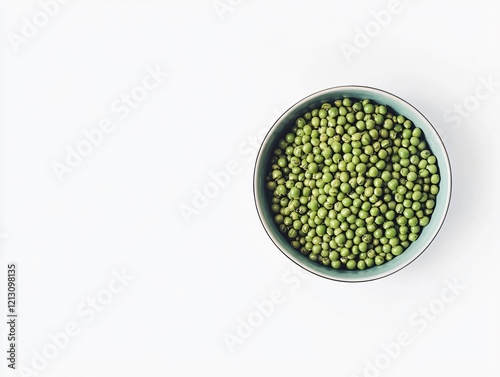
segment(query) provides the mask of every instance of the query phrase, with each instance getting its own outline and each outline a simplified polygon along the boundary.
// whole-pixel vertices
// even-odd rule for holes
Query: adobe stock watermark
[[[237,7],[243,3],[243,0],[214,0],[212,4],[214,9],[218,16],[221,21],[225,20],[226,14],[226,13],[230,12],[232,13]]]
[[[20,376],[25,377],[35,377],[40,375],[58,355],[66,349],[77,336],[81,334],[83,329],[94,321],[98,314],[104,311],[113,301],[117,295],[121,294],[124,290],[135,277],[130,275],[123,268],[121,272],[114,270],[110,271],[112,276],[105,287],[92,296],[88,297],[77,305],[75,309],[76,315],[76,319],[67,322],[65,326],[54,332],[49,333],[47,342],[40,348],[31,350],[32,356],[29,364],[21,363],[18,370]]]
[[[285,302],[287,295],[291,292],[296,291],[309,276],[307,272],[297,268],[286,271],[281,278],[282,289],[274,289],[263,299],[253,301],[253,309],[246,315],[237,317],[234,332],[225,331],[222,336],[229,351],[234,352],[236,347],[241,345],[254,334],[257,329],[265,323],[266,319],[273,315],[277,307],[281,305]]]
[[[237,149],[239,157],[228,161],[225,166],[220,169],[208,173],[208,181],[201,185],[192,189],[193,194],[188,204],[182,202],[178,205],[178,209],[185,223],[188,224],[192,221],[192,218],[198,215],[209,206],[212,200],[219,196],[221,192],[227,189],[233,178],[241,174],[245,167],[252,162],[254,162],[261,144],[269,130],[268,128],[261,128],[256,135],[248,137],[237,145]],[[270,124],[272,124],[283,113],[275,110],[273,113],[273,119]]]
[[[403,9],[400,0],[390,0],[387,4],[385,9],[371,12],[372,17],[362,28],[356,27],[352,42],[353,43],[342,42],[339,46],[347,62],[350,63],[354,54],[358,55],[367,47],[371,44],[374,38],[378,37],[382,30],[388,26],[392,20],[394,15],[399,14]]]
[[[39,0],[37,4],[39,9],[32,13],[30,17],[22,17],[19,32],[14,32],[12,31],[7,33],[7,37],[14,52],[18,53],[21,47],[27,44],[37,36],[41,30],[47,26],[50,20],[57,16],[61,10],[61,6],[69,3],[73,0]]]
[[[381,351],[375,355],[370,359],[365,359],[362,373],[351,375],[351,377],[378,377],[391,366],[394,361],[401,356],[403,350],[411,346],[417,337],[426,330],[445,313],[447,307],[456,301],[456,299],[468,288],[456,278],[452,282],[446,279],[439,295],[431,300],[427,305],[421,306],[409,316],[408,321],[410,329],[401,331],[391,340],[380,344]]]
[[[73,145],[67,145],[64,159],[62,161],[52,161],[51,167],[59,182],[62,183],[66,175],[72,172],[81,165],[85,158],[89,156],[92,152],[104,142],[105,138],[116,130],[116,120],[114,121],[110,115],[102,118],[96,127],[83,130],[81,139]],[[162,71],[158,64],[155,66],[146,66],[145,73],[140,83],[132,87],[130,91],[122,94],[111,103],[110,112],[120,120],[124,120],[147,99],[151,92],[157,89],[163,81],[169,75]]]
[[[462,124],[463,120],[469,118],[481,105],[481,103],[489,99],[495,92],[498,87],[500,87],[500,82],[495,80],[492,74],[489,74],[486,78],[483,76],[479,76],[477,84],[473,93],[464,98],[462,102],[453,104],[452,108],[445,111],[443,117],[445,121],[451,124],[451,128],[455,130]]]

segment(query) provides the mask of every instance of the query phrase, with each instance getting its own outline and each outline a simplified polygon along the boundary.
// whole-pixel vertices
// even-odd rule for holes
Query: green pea
[[[387,183],[387,187],[392,191],[396,190],[398,188],[399,184],[398,180],[396,179],[392,179]]]
[[[414,215],[414,211],[410,208],[406,208],[403,212],[403,216],[407,218],[407,219],[411,219]]]
[[[417,180],[418,176],[415,172],[409,172],[407,176],[407,180],[412,182]]]
[[[401,159],[405,159],[409,158],[409,153],[408,149],[404,148],[399,148],[398,150],[398,154]]]
[[[440,176],[437,174],[433,174],[431,177],[431,183],[435,185],[439,183],[440,179]]]
[[[429,217],[427,216],[425,216],[421,218],[420,217],[419,224],[422,228],[423,227],[427,226],[430,221]]]
[[[430,199],[426,201],[425,206],[427,209],[431,209],[434,208],[435,204],[435,201],[431,199]]]
[[[375,110],[375,108],[373,104],[367,103],[369,104],[367,104],[363,107],[363,111],[368,114],[370,114],[374,112]]]
[[[367,174],[368,176],[373,178],[378,176],[379,172],[377,168],[375,167],[371,167],[368,172]]]
[[[400,255],[403,251],[403,247],[399,245],[392,247],[391,252],[394,256],[396,256]]]

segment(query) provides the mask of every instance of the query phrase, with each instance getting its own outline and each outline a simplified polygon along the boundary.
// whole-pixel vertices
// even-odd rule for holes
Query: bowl
[[[264,138],[256,159],[253,183],[255,203],[258,215],[265,230],[272,241],[283,254],[299,266],[312,273],[331,280],[347,282],[360,282],[373,280],[388,276],[400,270],[415,260],[426,250],[438,233],[445,219],[451,198],[452,184],[452,177],[450,164],[447,152],[441,139],[431,123],[415,108],[409,103],[393,94],[376,88],[364,86],[340,86],[323,90],[310,95],[299,101],[285,112],[275,123]],[[269,162],[278,141],[292,126],[297,118],[307,112],[319,107],[325,102],[333,103],[335,99],[341,99],[347,97],[354,99],[369,99],[379,104],[383,104],[393,109],[395,113],[403,115],[412,121],[416,127],[421,127],[431,152],[436,156],[441,179],[439,184],[440,190],[437,195],[435,208],[428,225],[423,228],[417,240],[413,242],[402,254],[383,264],[362,270],[338,270],[314,262],[291,246],[286,236],[280,232],[274,221],[274,215],[271,211],[270,199],[266,186],[266,175],[269,170]]]

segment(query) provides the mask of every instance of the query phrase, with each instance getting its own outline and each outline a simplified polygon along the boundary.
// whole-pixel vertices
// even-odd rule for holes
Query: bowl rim
[[[357,283],[373,281],[392,275],[406,267],[412,263],[422,255],[432,243],[440,231],[448,214],[452,196],[453,186],[452,169],[448,151],[441,137],[431,122],[415,107],[407,101],[400,97],[388,91],[371,86],[359,85],[341,85],[323,89],[310,94],[296,102],[281,114],[279,118],[275,121],[266,134],[259,148],[255,161],[253,175],[253,189],[254,203],[257,211],[258,217],[266,233],[278,250],[296,265],[313,274],[329,280],[347,283]],[[393,268],[372,277],[346,278],[331,275],[314,270],[294,259],[278,245],[274,238],[271,234],[263,219],[263,210],[259,205],[259,201],[257,191],[257,172],[259,164],[263,158],[262,152],[264,147],[270,142],[270,137],[281,122],[292,110],[306,103],[323,94],[327,94],[344,90],[348,91],[355,89],[366,90],[382,94],[384,96],[392,97],[421,116],[428,126],[433,130],[437,140],[444,152],[445,159],[444,162],[449,172],[449,177],[448,190],[443,214],[440,222],[431,238],[427,242],[418,253],[417,253],[409,260],[401,264],[395,264]],[[341,92],[338,96],[342,96]]]

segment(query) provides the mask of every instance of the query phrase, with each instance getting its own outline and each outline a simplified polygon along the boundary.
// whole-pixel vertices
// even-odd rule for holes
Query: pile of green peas
[[[414,126],[411,120],[395,113],[385,105],[377,104],[368,99],[360,100],[345,98],[329,103],[323,103],[321,107],[308,112],[299,117],[289,132],[278,141],[272,158],[266,184],[270,194],[271,209],[280,231],[286,235],[292,246],[311,260],[334,269],[360,270],[384,264],[405,251],[430,221],[436,202],[440,179],[437,159],[430,150],[421,129]]]

